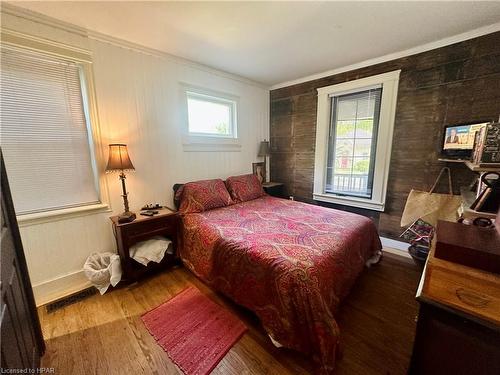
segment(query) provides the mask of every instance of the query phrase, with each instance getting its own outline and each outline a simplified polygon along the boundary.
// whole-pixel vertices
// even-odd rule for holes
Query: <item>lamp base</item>
[[[128,211],[123,213],[118,216],[118,222],[121,223],[126,223],[134,221],[136,218],[136,214],[132,212]]]

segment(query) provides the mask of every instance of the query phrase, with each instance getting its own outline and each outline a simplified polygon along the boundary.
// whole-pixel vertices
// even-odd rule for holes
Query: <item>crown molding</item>
[[[212,74],[217,75],[221,77],[230,79],[261,88],[269,90],[270,86],[260,82],[251,80],[245,77],[232,73],[224,71],[187,59],[180,57],[158,50],[148,47],[139,44],[98,32],[90,30],[88,30],[88,37],[91,39],[111,44],[123,48],[125,48],[153,56],[161,58],[168,61],[190,66],[196,69],[205,71]]]
[[[118,47],[124,48],[156,57],[172,62],[185,65],[200,70],[225,78],[269,90],[269,85],[232,73],[224,71],[187,59],[177,56],[132,42],[95,31],[89,30],[73,24],[36,12],[19,7],[7,2],[0,2],[0,12],[41,24],[49,26],[84,37],[102,42],[108,43]]]
[[[86,37],[87,35],[87,31],[86,29],[73,24],[68,23],[64,21],[53,18],[40,13],[16,6],[9,2],[2,1],[0,4],[0,9],[1,13],[3,13],[28,20],[38,23],[56,28],[62,30],[75,34]]]
[[[173,62],[189,66],[221,77],[230,79],[265,89],[274,90],[346,72],[428,51],[464,41],[470,39],[500,31],[500,22],[496,23],[422,45],[401,51],[370,59],[357,63],[333,69],[291,80],[275,84],[270,86],[260,82],[252,80],[242,76],[224,71],[158,50],[95,31],[85,29],[76,25],[50,17],[40,13],[15,6],[7,2],[0,2],[0,10],[3,13],[22,18],[95,40],[108,43],[118,47],[125,48],[157,57]]]
[[[500,22],[489,25],[466,32],[408,49],[401,51],[370,59],[357,63],[318,73],[272,85],[270,90],[274,90],[295,85],[346,72],[366,67],[417,54],[446,46],[485,35],[499,31],[500,31]]]
[[[0,43],[16,48],[16,47],[21,46],[25,49],[40,51],[64,58],[70,57],[75,60],[88,63],[92,63],[92,54],[89,50],[69,45],[23,33],[3,27],[0,27]]]

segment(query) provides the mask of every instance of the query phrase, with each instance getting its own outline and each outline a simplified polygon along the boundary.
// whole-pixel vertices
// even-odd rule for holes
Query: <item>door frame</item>
[[[37,345],[39,349],[40,357],[44,354],[46,348],[41,327],[33,292],[21,238],[11,194],[1,148],[0,149],[0,164],[1,186],[2,197],[5,205],[4,209],[6,220],[10,230],[13,242],[18,265],[21,272],[20,278],[23,286],[28,305]]]

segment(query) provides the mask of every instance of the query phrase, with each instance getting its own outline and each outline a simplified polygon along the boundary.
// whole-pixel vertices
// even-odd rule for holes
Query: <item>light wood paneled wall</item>
[[[251,172],[251,162],[260,161],[257,155],[259,141],[269,137],[269,89],[241,78],[174,57],[106,40],[100,37],[88,37],[80,30],[59,27],[58,23],[2,11],[2,27],[7,29],[90,50],[93,55],[93,70],[101,136],[101,144],[97,145],[107,158],[107,144],[114,142],[122,142],[129,145],[129,153],[137,171],[127,175],[127,185],[131,209],[137,210],[145,203],[154,202],[172,204],[172,187],[173,183],[208,178],[224,178],[231,175]],[[43,303],[83,287],[87,282],[81,270],[86,257],[92,252],[114,251],[115,245],[108,217],[123,210],[119,181],[116,174],[108,174],[107,179],[112,212],[101,213],[23,226],[21,231],[31,278],[38,303]],[[182,83],[226,93],[239,98],[238,115],[238,133],[241,151],[235,152],[184,152],[182,145]],[[106,165],[100,165],[101,174]]]

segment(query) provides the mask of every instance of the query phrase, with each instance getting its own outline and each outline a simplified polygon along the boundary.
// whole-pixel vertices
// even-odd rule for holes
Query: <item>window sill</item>
[[[240,152],[242,147],[237,138],[215,137],[185,136],[183,142],[183,151],[188,152]]]
[[[17,216],[17,220],[20,227],[24,227],[34,225],[50,222],[58,221],[94,214],[107,212],[111,212],[109,205],[104,203],[97,203],[99,204],[88,205],[63,209],[30,214],[20,215]]]
[[[377,211],[383,212],[385,208],[385,204],[381,202],[378,202],[366,199],[354,197],[339,196],[334,194],[322,193],[324,194],[313,194],[313,199],[319,201],[331,203],[348,206],[360,208]]]

